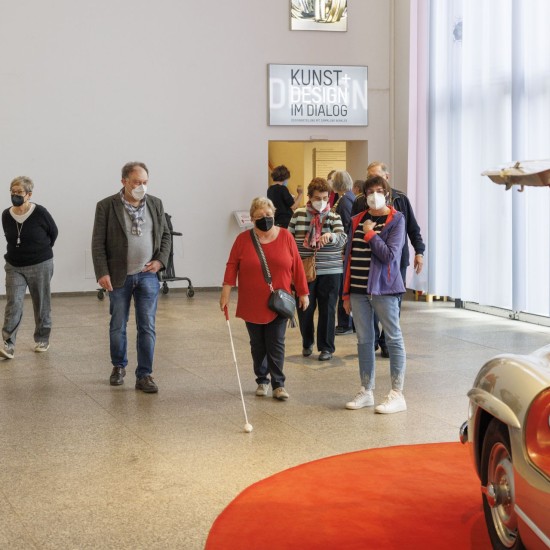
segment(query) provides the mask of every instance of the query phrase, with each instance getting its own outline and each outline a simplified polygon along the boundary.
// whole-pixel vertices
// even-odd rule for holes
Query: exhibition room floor
[[[332,361],[320,363],[316,355],[303,359],[298,328],[287,330],[286,386],[291,398],[286,402],[256,397],[245,323],[232,317],[231,324],[249,419],[255,428],[249,435],[243,432],[244,418],[225,318],[218,308],[218,292],[198,290],[190,300],[183,291],[173,290],[160,297],[157,321],[157,346],[154,375],[160,392],[149,396],[134,389],[135,349],[131,344],[129,372],[122,387],[109,387],[108,300],[100,301],[93,295],[53,296],[53,330],[50,351],[39,355],[32,351],[32,305],[27,301],[14,359],[0,361],[0,549],[128,548],[202,549],[213,520],[240,491],[262,478],[301,463],[341,453],[376,447],[428,442],[457,441],[459,427],[468,412],[466,394],[480,365],[500,352],[527,353],[550,342],[550,329],[454,308],[454,303],[404,301],[402,319],[408,360],[405,393],[409,410],[393,415],[375,415],[372,408],[353,411],[344,409],[344,403],[353,397],[359,386],[355,335],[337,336],[337,351]],[[378,374],[375,395],[379,401],[389,389],[389,361],[377,355]],[[266,538],[276,529],[267,517],[249,519],[265,523]],[[130,341],[134,342],[135,328],[130,326]]]

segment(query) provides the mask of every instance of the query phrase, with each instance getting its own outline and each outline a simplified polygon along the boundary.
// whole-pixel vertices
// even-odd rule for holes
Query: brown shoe
[[[123,384],[124,382],[124,377],[126,373],[125,368],[123,367],[113,367],[112,372],[110,376],[110,385],[114,386],[118,386]]]
[[[154,393],[158,392],[158,388],[151,375],[149,375],[142,378],[136,380],[135,388],[142,391],[146,393]]]

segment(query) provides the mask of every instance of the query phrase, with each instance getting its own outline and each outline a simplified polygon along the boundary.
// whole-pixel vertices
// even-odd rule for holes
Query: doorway
[[[285,165],[289,170],[291,174],[288,184],[288,190],[295,196],[298,186],[303,186],[305,191],[310,181],[315,177],[322,177],[326,179],[329,172],[333,170],[345,170],[349,172],[353,180],[365,179],[368,163],[368,140],[332,141],[324,140],[322,141],[269,141],[268,148],[268,160],[269,164],[268,187],[271,182],[270,175],[273,168],[280,165]],[[307,197],[305,192],[303,202],[307,202]]]

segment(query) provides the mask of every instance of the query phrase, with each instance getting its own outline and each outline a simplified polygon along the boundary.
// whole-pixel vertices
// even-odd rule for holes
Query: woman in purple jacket
[[[367,179],[364,190],[368,208],[352,218],[345,255],[343,300],[346,312],[352,311],[358,340],[358,352],[361,388],[353,400],[346,404],[346,408],[354,410],[374,405],[375,369],[374,334],[373,317],[376,313],[386,333],[386,342],[390,357],[391,389],[383,402],[375,407],[375,412],[388,414],[405,411],[406,407],[403,391],[406,362],[405,349],[399,321],[399,297],[405,290],[400,270],[401,255],[405,239],[405,220],[403,215],[388,204],[390,189],[386,180],[378,175]]]

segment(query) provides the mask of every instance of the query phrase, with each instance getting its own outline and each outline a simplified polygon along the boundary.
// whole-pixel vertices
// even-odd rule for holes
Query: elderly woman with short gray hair
[[[50,282],[53,275],[53,246],[59,233],[51,214],[42,206],[30,202],[34,186],[33,181],[25,175],[14,179],[10,185],[10,191],[12,206],[2,212],[2,224],[7,243],[7,251],[5,255],[6,287],[6,303],[4,323],[2,331],[3,344],[0,348],[0,357],[7,359],[14,359],[17,332],[22,319],[24,299],[27,287],[31,296],[35,318],[34,345],[34,352],[44,352],[48,350],[51,327],[51,319]]]

